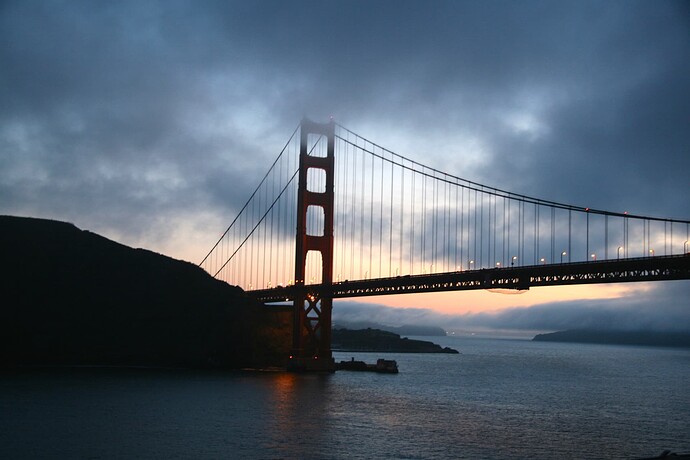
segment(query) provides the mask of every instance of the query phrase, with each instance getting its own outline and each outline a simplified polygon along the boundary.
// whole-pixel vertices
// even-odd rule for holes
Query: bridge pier
[[[333,279],[333,225],[334,203],[334,164],[335,124],[331,122],[326,124],[318,124],[304,119],[301,124],[296,241],[295,268],[295,287],[293,333],[293,348],[288,364],[288,370],[299,371],[321,371],[334,372],[335,366],[331,350],[331,324],[332,294],[327,290],[316,291],[305,284],[307,255],[309,251],[315,251],[321,254],[322,270],[321,286],[331,286]],[[310,235],[307,231],[307,211],[310,206],[320,208],[323,213],[323,233],[319,235]],[[314,191],[309,189],[307,181],[308,171],[311,167],[325,171],[326,191]],[[310,134],[325,136],[327,140],[326,157],[310,156],[308,141]]]

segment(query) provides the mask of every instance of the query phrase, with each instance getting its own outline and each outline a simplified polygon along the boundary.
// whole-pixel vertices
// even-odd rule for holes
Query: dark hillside
[[[568,342],[579,343],[613,344],[622,345],[657,346],[670,347],[681,347],[686,348],[690,347],[690,332],[631,331],[600,330],[588,329],[580,330],[568,330],[536,335],[532,340],[537,341]]]
[[[333,329],[332,334],[333,349],[341,351],[359,351],[382,352],[409,353],[458,353],[458,351],[448,347],[442,348],[441,346],[428,341],[424,341],[405,338],[401,338],[400,335],[391,332],[369,328],[360,330],[338,329]]]
[[[260,348],[257,343],[267,341],[257,324],[280,327],[264,307],[253,302],[240,289],[214,279],[195,265],[141,249],[133,249],[66,223],[39,219],[0,216],[0,365],[27,364],[100,364],[240,367],[269,364],[262,361],[271,357],[273,351]]]

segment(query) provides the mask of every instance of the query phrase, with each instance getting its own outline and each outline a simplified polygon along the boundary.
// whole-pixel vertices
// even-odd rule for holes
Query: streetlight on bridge
[[[591,257],[593,261],[596,261],[596,254],[594,253],[592,253],[590,257]]]
[[[540,257],[540,261],[544,266],[546,263],[546,259],[542,257],[541,259]]]
[[[654,257],[654,249],[649,249],[649,255],[650,257]]]
[[[472,270],[472,267],[474,263],[474,260],[469,260],[468,266],[468,270]]]
[[[512,256],[511,262],[511,266],[512,266],[516,263],[517,257],[518,256]]]
[[[561,256],[561,265],[563,262],[563,257],[567,255],[567,252],[566,251],[562,251]]]

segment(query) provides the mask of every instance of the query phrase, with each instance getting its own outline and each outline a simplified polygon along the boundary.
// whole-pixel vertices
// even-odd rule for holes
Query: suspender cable
[[[383,249],[383,216],[384,176],[384,159],[381,155],[381,171],[380,204],[379,223],[380,221],[379,230],[379,277],[382,277],[382,271]]]
[[[422,176],[422,231],[420,241],[422,248],[422,273],[426,273],[426,176]]]
[[[415,274],[415,262],[414,264],[415,256],[415,218],[416,196],[415,172],[413,171],[411,175],[411,219],[412,219],[411,226],[410,249],[410,274]]]
[[[357,151],[355,148],[352,153],[352,187],[351,191],[352,195],[351,204],[351,211],[348,216],[351,224],[350,253],[350,279],[354,279],[355,255],[356,225],[356,203],[357,181],[356,183],[357,175]]]
[[[605,215],[605,222],[604,239],[605,241],[604,246],[605,252],[604,257],[607,261],[608,259],[608,219],[609,215]]]
[[[271,166],[252,194],[231,223],[221,237],[211,249],[204,258],[198,265],[201,266],[211,254],[222,239],[228,232],[233,226],[237,220],[252,200],[257,192],[261,187],[266,179],[273,169],[278,160],[279,160],[292,141],[300,126],[298,125],[295,129],[276,159]]]
[[[391,163],[390,194],[390,203],[389,236],[389,278],[392,274],[392,265],[393,243],[393,214],[394,206],[393,202],[394,192],[394,165],[395,164]]]
[[[399,274],[403,274],[404,270],[403,265],[403,239],[404,219],[405,211],[404,206],[405,198],[405,170],[403,167],[401,170],[401,178],[400,201],[400,208],[399,243],[399,253],[398,258],[399,270],[400,270]]]
[[[568,251],[567,258],[568,256],[568,261],[569,263],[571,259],[572,249],[572,210],[568,209]]]
[[[370,215],[369,244],[369,276],[373,277],[373,270],[372,266],[373,256],[373,217],[374,195],[375,160],[375,156],[371,155],[371,181],[370,204]]]
[[[364,154],[362,154],[361,164],[362,168],[361,175],[361,186],[359,190],[361,197],[358,211],[360,218],[360,234],[359,245],[360,249],[359,258],[359,264],[360,270],[359,277],[363,279],[364,271],[364,250],[366,233],[365,235],[365,202],[366,158]]]
[[[460,198],[461,208],[460,216],[461,220],[460,225],[460,266],[462,267],[464,260],[464,256],[463,258],[464,253],[463,249],[464,245],[464,223],[465,217],[464,206],[464,202],[465,188],[461,186],[460,190],[461,194]]]
[[[455,256],[453,260],[453,266],[455,266],[455,271],[458,271],[458,210],[460,203],[458,199],[458,195],[460,194],[460,187],[456,186],[455,189],[455,235],[453,239],[453,248],[455,252]]]

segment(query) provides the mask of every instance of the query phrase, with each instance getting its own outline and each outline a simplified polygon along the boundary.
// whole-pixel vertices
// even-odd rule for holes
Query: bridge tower
[[[331,329],[332,295],[329,288],[333,280],[333,225],[334,203],[334,151],[335,123],[320,124],[304,119],[301,124],[296,240],[295,269],[295,280],[296,294],[294,298],[293,341],[293,349],[287,369],[299,371],[335,371],[331,349]],[[321,289],[314,289],[305,284],[307,256],[309,251],[315,251],[321,254],[322,272]],[[321,210],[323,214],[323,233],[319,235],[310,235],[307,231],[307,210],[313,206],[315,211]],[[326,157],[310,155],[308,140],[310,134],[326,137],[327,142]],[[325,174],[325,191],[310,190],[308,182],[308,171],[313,168],[323,170]]]

